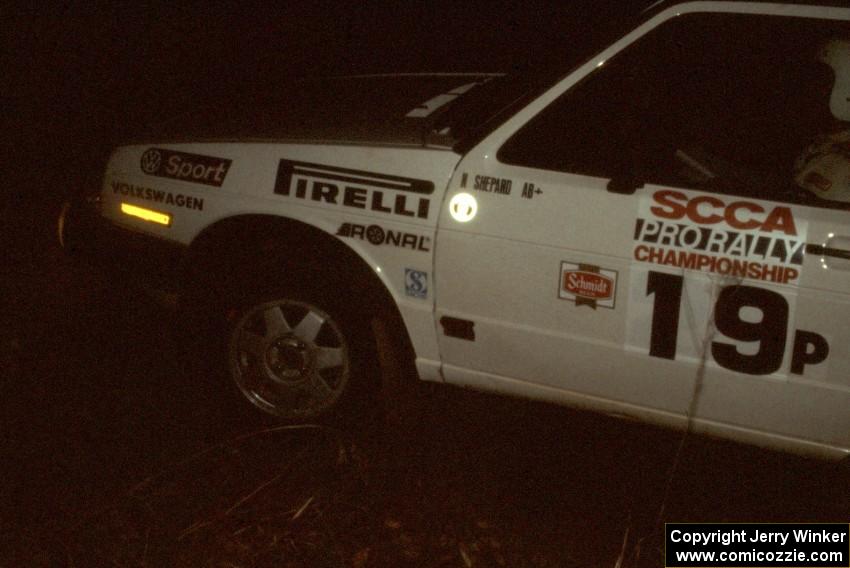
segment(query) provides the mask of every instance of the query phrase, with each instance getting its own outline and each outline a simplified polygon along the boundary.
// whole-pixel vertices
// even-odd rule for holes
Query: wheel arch
[[[387,282],[372,267],[370,261],[360,252],[318,226],[292,218],[266,214],[238,214],[221,219],[204,228],[191,242],[184,258],[180,281],[181,298],[189,297],[201,290],[215,290],[217,275],[229,274],[235,266],[252,258],[261,258],[266,264],[273,259],[284,272],[290,270],[300,272],[311,269],[336,272],[339,276],[348,275],[336,281],[364,295],[363,300],[369,311],[383,318],[392,328],[399,344],[392,346],[413,358],[415,354],[409,331]]]

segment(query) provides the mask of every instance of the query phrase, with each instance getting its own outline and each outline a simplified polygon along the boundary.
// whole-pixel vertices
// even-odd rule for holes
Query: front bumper
[[[78,261],[93,265],[102,270],[111,278],[116,278],[149,292],[168,305],[176,300],[181,278],[183,264],[187,249],[184,245],[123,228],[104,218],[99,211],[99,204],[96,199],[77,199],[64,203],[57,222],[57,235],[62,249]]]

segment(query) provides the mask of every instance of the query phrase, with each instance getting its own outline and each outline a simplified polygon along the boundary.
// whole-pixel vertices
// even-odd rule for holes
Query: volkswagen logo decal
[[[161,153],[157,150],[152,148],[145,151],[141,157],[140,165],[143,171],[148,174],[154,174],[159,170],[162,159]]]

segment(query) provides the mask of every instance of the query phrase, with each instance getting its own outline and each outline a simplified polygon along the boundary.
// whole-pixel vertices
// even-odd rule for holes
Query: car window
[[[511,137],[498,152],[498,160],[511,164],[642,183],[652,183],[790,202],[845,208],[850,204],[850,118],[830,107],[830,98],[841,97],[847,102],[850,92],[840,92],[842,64],[850,75],[850,27],[847,22],[773,16],[722,14],[696,14],[678,17],[649,33],[566,92]]]

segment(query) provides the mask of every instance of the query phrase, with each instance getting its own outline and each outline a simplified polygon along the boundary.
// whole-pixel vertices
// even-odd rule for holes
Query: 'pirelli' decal
[[[286,160],[280,160],[274,190],[275,194],[293,197],[305,200],[416,218],[427,219],[431,202],[426,196],[434,192],[433,182],[423,180],[316,164]]]

